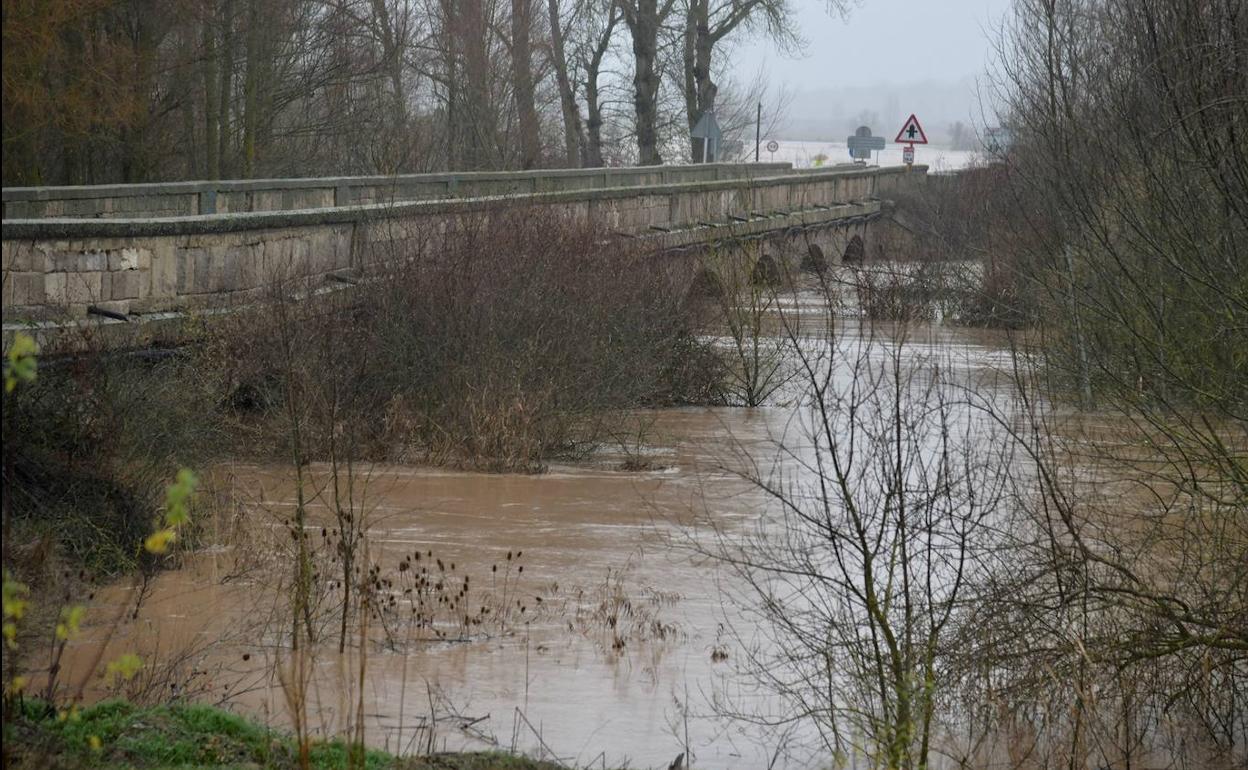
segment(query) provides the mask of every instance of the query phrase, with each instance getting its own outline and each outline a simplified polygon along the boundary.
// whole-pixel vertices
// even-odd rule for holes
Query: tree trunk
[[[658,108],[657,101],[661,77],[657,68],[658,31],[661,22],[657,0],[637,0],[636,5],[625,9],[625,18],[631,33],[635,65],[634,80],[634,105],[640,165],[658,165],[663,162],[658,145]]]
[[[376,32],[382,47],[383,64],[390,87],[389,99],[391,116],[390,124],[383,137],[385,151],[381,169],[386,173],[397,173],[405,164],[405,156],[409,151],[406,140],[406,129],[408,121],[407,106],[403,74],[403,66],[407,40],[404,28],[399,27],[407,20],[394,16],[384,0],[372,0],[372,8]]]
[[[220,179],[219,131],[220,127],[220,102],[218,64],[218,49],[216,43],[216,33],[213,27],[214,19],[210,18],[205,20],[202,32],[204,64],[202,72],[203,79],[204,103],[205,179]]]
[[[692,0],[686,26],[685,49],[685,94],[688,126],[691,131],[705,113],[714,109],[717,87],[711,78],[711,64],[714,41],[709,25],[709,8],[706,0]]]
[[[604,121],[600,97],[599,78],[603,61],[609,49],[615,27],[621,18],[617,13],[617,6],[613,5],[609,10],[608,22],[598,38],[589,60],[584,62],[586,72],[587,136],[588,143],[585,163],[586,167],[600,167],[604,165],[601,131]]]
[[[564,46],[563,31],[560,22],[558,0],[548,0],[548,5],[552,47],[552,62],[560,95],[564,128],[565,148],[565,160],[567,168],[574,168],[581,165],[581,120],[570,78]]]
[[[540,155],[539,125],[535,99],[532,69],[531,35],[532,17],[532,0],[512,0],[511,26],[513,93],[518,115],[520,139],[520,164],[522,169],[531,169],[537,165]]]
[[[698,19],[704,17],[705,5],[704,0],[689,0],[689,5],[686,14],[684,35],[682,41],[683,79],[687,121],[691,129],[696,123],[695,116],[697,112],[696,97],[696,84],[694,79],[696,30]]]
[[[259,0],[251,0],[247,16],[248,26],[246,33],[245,54],[243,136],[242,178],[252,178],[255,169],[256,137],[258,125],[260,66],[260,14],[258,8]]]
[[[234,57],[234,0],[225,0],[223,8],[221,49],[218,57],[220,72],[219,98],[217,126],[218,142],[217,160],[218,164],[218,178],[228,175],[227,157],[230,146],[230,112],[232,100]]]
[[[446,161],[446,168],[453,170],[460,168],[462,162],[460,138],[462,134],[461,128],[460,95],[459,37],[456,28],[454,4],[453,0],[440,0],[442,41],[440,47],[442,57],[443,77],[446,90],[444,134]]]
[[[769,32],[779,40],[785,38],[785,3],[772,0],[738,0],[730,5],[722,4],[717,9],[717,16],[713,20],[710,0],[688,0],[685,23],[683,54],[684,88],[688,126],[691,130],[707,112],[714,110],[718,88],[712,79],[712,61],[715,46],[754,17],[762,14],[767,16]],[[838,0],[828,4],[829,9],[845,5]]]
[[[594,168],[603,166],[601,127],[604,123],[599,96],[598,82],[598,67],[596,66],[588,73],[586,83],[587,121],[587,142],[585,166]]]
[[[490,98],[490,76],[487,43],[488,28],[483,0],[462,0],[450,3],[454,28],[463,62],[463,82],[459,92],[462,107],[457,116],[458,127],[462,133],[455,139],[463,144],[462,155],[466,168],[472,170],[488,169],[494,165],[493,150],[496,137],[494,113]]]

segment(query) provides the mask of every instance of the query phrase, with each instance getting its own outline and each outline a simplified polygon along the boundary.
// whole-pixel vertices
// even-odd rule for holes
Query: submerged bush
[[[578,454],[596,445],[619,410],[644,405],[703,400],[713,391],[714,368],[690,365],[699,359],[687,297],[689,279],[681,265],[664,261],[591,225],[532,210],[513,210],[489,215],[459,217],[412,233],[405,249],[368,254],[368,264],[352,287],[303,303],[288,298],[317,288],[296,276],[277,288],[262,315],[223,333],[220,356],[227,364],[234,391],[230,408],[264,415],[293,407],[303,412],[301,441],[318,457],[341,451],[349,439],[355,457],[402,460],[416,452],[429,461],[489,470],[537,470],[551,456]]]

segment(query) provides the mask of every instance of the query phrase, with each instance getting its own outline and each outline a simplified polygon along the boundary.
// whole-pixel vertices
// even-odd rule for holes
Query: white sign
[[[774,139],[767,142],[766,149],[771,153],[775,153],[779,148],[779,143]]]
[[[907,146],[903,148],[903,162],[907,165],[913,165],[915,152],[913,146]]]
[[[927,144],[928,141],[922,128],[917,119],[916,115],[911,114],[893,142],[899,143],[918,144]]]

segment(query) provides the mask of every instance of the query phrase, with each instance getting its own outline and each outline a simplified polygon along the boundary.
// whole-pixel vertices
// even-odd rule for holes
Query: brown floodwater
[[[739,472],[778,459],[777,442],[793,445],[801,391],[793,383],[773,395],[773,405],[755,408],[685,408],[639,411],[629,418],[645,428],[645,444],[610,447],[590,459],[532,475],[482,474],[403,466],[358,466],[357,494],[369,528],[368,558],[379,567],[381,601],[396,600],[366,631],[352,625],[347,655],[337,653],[338,628],[328,621],[307,663],[309,728],[321,735],[342,735],[362,708],[367,742],[399,752],[493,748],[512,749],[581,766],[665,767],[687,748],[703,768],[805,767],[827,765],[826,753],[776,753],[780,737],[714,716],[713,699],[728,693],[761,710],[783,708],[740,684],[735,667],[742,659],[736,646],[749,622],[723,590],[732,576],[688,546],[707,533],[708,520],[728,531],[751,526],[768,510],[764,496]],[[289,534],[284,524],[294,507],[294,485],[288,468],[227,464],[213,471],[214,485],[238,499],[181,569],[162,573],[145,587],[126,582],[97,593],[87,634],[67,651],[66,682],[124,650],[139,652],[149,664],[130,688],[134,695],[181,694],[288,726],[291,658],[280,642],[290,623],[282,581],[288,573]],[[995,339],[977,332],[926,326],[912,335],[913,356],[936,355],[966,376],[989,382],[1006,359]],[[422,568],[445,587],[446,604],[431,597],[445,640],[412,626],[410,587]],[[309,541],[318,550],[318,584],[332,593],[333,570],[320,528],[329,521],[322,498],[313,503]],[[331,469],[317,464],[308,469],[309,487],[327,487]],[[646,460],[649,470],[620,470],[629,457]],[[367,634],[363,677],[356,639]],[[140,600],[138,617],[112,623]],[[481,621],[464,627],[453,619],[465,613]],[[90,691],[98,698],[106,688],[98,681]],[[470,590],[458,593],[466,575]]]

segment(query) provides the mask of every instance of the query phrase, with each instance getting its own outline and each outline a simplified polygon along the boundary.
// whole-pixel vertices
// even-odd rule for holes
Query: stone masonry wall
[[[479,197],[740,179],[791,171],[790,163],[761,164],[709,164],[686,166],[538,170],[534,171],[442,173],[380,177],[335,177],[296,179],[231,180],[122,185],[3,188],[4,219],[50,218],[54,217],[95,218],[171,217],[228,213],[295,210],[404,201]]]
[[[3,223],[3,301],[5,322],[84,317],[90,307],[127,315],[227,305],[254,297],[279,270],[318,275],[363,269],[364,255],[402,252],[450,216],[476,215],[505,206],[534,206],[630,235],[655,235],[677,230],[681,243],[722,237],[721,226],[764,213],[748,225],[753,230],[788,227],[812,209],[874,199],[880,186],[918,183],[924,175],[891,169],[857,169],[759,179],[660,185],[642,189],[583,190],[527,194],[505,199],[412,202],[403,204],[323,208],[316,210],[147,219],[7,220]],[[841,206],[847,216],[861,212],[861,207]]]

